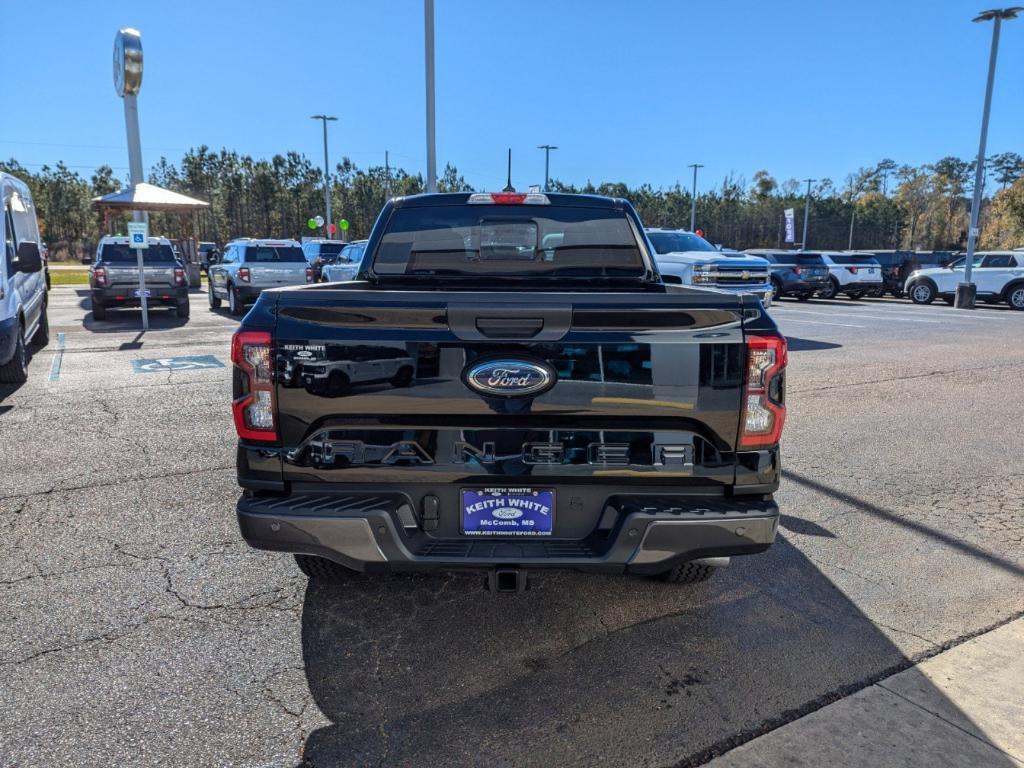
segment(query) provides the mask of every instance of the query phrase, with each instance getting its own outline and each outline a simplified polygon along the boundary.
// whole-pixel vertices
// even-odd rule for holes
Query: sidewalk
[[[956,767],[1024,768],[1024,619],[1017,619],[749,742],[706,764],[709,768],[846,767],[883,766],[887,768]]]

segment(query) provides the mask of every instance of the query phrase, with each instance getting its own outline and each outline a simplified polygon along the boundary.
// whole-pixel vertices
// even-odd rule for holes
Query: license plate
[[[151,289],[147,289],[143,292],[138,289],[133,289],[133,296],[137,298],[141,297],[144,294],[147,298],[152,296]]]
[[[462,528],[464,534],[476,536],[551,536],[553,528],[554,491],[528,488],[486,488],[482,489],[465,489],[461,490]]]

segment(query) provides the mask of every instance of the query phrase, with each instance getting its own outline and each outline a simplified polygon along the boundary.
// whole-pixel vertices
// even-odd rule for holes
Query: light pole
[[[978,232],[978,225],[983,189],[984,166],[988,127],[1000,31],[1002,21],[1016,18],[1019,12],[1024,11],[1023,7],[1012,7],[1004,9],[995,9],[983,12],[973,19],[973,22],[994,21],[978,155],[976,165],[976,173],[965,263],[964,280],[956,288],[954,306],[958,308],[974,309],[976,300],[976,287],[972,281],[972,266]]]
[[[805,208],[801,246],[801,250],[806,250],[808,227],[809,208],[811,193],[811,184],[817,180],[809,178],[804,180],[807,184],[807,191],[805,201]]]
[[[691,232],[695,231],[696,213],[696,196],[697,174],[699,168],[703,168],[704,166],[700,164],[692,164],[686,167],[693,168],[693,181],[691,201],[691,209],[690,230]]]
[[[324,163],[324,194],[326,214],[326,230],[328,239],[331,239],[331,227],[332,219],[329,164],[328,158],[327,121],[337,121],[337,117],[325,115],[324,114],[311,116],[311,119],[317,119],[322,121],[323,127]]]
[[[543,188],[544,192],[548,192],[549,186],[549,159],[551,150],[558,150],[557,146],[545,144],[537,147],[539,149],[543,149],[545,152],[545,165],[544,186]]]
[[[427,193],[437,192],[435,131],[435,87],[434,64],[434,0],[424,0],[425,50],[426,111],[427,176]]]

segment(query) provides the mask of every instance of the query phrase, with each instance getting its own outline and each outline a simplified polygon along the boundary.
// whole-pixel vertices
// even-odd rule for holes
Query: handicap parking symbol
[[[133,244],[145,244],[145,237],[143,233],[132,233],[132,240]]]
[[[226,367],[217,358],[211,355],[201,355],[197,356],[183,356],[149,359],[139,359],[131,361],[134,373],[155,373],[173,371],[181,371],[196,370]]]

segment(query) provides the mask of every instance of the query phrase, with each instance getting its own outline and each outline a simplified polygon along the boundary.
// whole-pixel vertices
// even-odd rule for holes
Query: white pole
[[[426,91],[426,132],[427,154],[427,192],[432,193],[437,191],[435,117],[435,84],[434,61],[434,0],[424,0],[425,30],[425,69]]]
[[[130,182],[133,194],[138,184],[144,182],[138,112],[137,95],[126,93],[123,98],[129,159]],[[149,330],[148,311],[144,270],[144,256],[143,249],[136,249],[137,261],[139,273],[139,292],[141,305],[143,330]],[[135,210],[133,214],[133,220],[137,222],[148,222],[148,215],[145,211]]]

